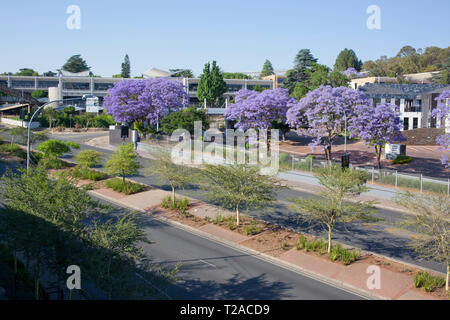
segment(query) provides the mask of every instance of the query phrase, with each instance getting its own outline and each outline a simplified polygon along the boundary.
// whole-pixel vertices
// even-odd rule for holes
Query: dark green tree
[[[264,63],[263,68],[261,72],[260,76],[263,77],[271,75],[275,74],[274,73],[274,69],[270,61],[266,59]]]
[[[251,79],[251,77],[250,76],[243,73],[237,72],[223,72],[222,75],[223,79]]]
[[[194,78],[194,76],[193,72],[189,69],[169,69],[169,70],[172,74],[171,73],[171,77],[182,78]]]
[[[51,71],[46,71],[48,72],[44,72],[43,75],[43,76],[48,77],[53,77],[57,75],[56,73]]]
[[[69,71],[67,72],[77,73],[90,70],[90,68],[87,64],[85,60],[81,58],[81,55],[72,55],[66,62],[62,67],[62,70]]]
[[[291,94],[295,87],[297,82],[307,82],[310,78],[310,74],[308,71],[313,65],[317,60],[311,53],[309,49],[303,49],[299,51],[294,60],[294,68],[287,71],[286,75],[287,79],[285,81],[283,85],[284,88],[288,89]]]
[[[450,84],[450,57],[448,57],[444,63],[440,64],[439,65],[439,66],[441,69],[439,73],[435,75],[434,75],[432,79],[434,83],[441,84]]]
[[[171,113],[161,121],[161,128],[166,134],[170,135],[177,129],[184,129],[188,130],[192,134],[194,134],[194,121],[201,121],[204,131],[209,128],[209,118],[207,114],[204,109],[198,110],[192,106],[186,109]]]
[[[39,76],[39,73],[30,68],[23,68],[19,70],[20,71],[14,74],[17,76]]]
[[[121,66],[121,77],[124,78],[130,78],[131,69],[130,60],[128,55],[127,53]]]
[[[201,76],[198,84],[197,95],[199,100],[202,101],[206,100],[207,104],[213,107],[221,104],[224,100],[223,95],[227,89],[225,81],[223,79],[221,71],[214,60],[211,66],[209,63],[205,64],[205,67]]]
[[[340,52],[336,60],[334,65],[334,69],[341,71],[345,71],[349,68],[354,68],[359,71],[361,71],[362,63],[362,61],[358,59],[358,58],[353,50],[345,48],[345,49]]]

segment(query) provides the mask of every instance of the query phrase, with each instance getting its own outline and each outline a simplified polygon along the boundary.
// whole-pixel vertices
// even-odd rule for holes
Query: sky
[[[294,58],[299,49],[308,48],[321,63],[332,67],[339,52],[345,48],[352,48],[361,60],[372,60],[384,55],[390,57],[396,55],[402,46],[410,45],[416,48],[425,48],[429,46],[448,47],[450,43],[450,1],[446,0],[313,0],[224,0],[174,0],[152,1],[130,0],[126,1],[104,0],[40,0],[8,1],[2,0],[0,6],[1,27],[0,72],[16,72],[21,68],[32,68],[40,73],[60,68],[71,55],[80,54],[87,62],[94,74],[107,77],[120,72],[125,53],[130,56],[132,76],[136,76],[153,67],[165,70],[177,68],[189,68],[198,76],[206,62],[216,60],[223,71],[230,72],[260,71],[265,59],[269,59],[276,70],[285,70],[292,67]],[[380,7],[380,29],[368,29],[366,22],[370,16],[366,11],[371,4]],[[70,4],[80,7],[80,29],[69,29],[66,21],[72,16],[66,12]]]

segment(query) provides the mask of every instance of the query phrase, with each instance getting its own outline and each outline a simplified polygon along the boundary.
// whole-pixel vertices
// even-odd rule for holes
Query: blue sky
[[[332,66],[339,52],[344,48],[352,48],[362,60],[375,59],[382,55],[394,56],[404,44],[422,48],[429,46],[446,47],[450,45],[450,0],[396,0],[392,1],[368,0],[271,0],[228,0],[224,1],[188,0],[140,1],[72,0],[34,1],[2,1],[0,8],[1,20],[0,72],[15,72],[20,68],[29,67],[41,72],[58,69],[72,54],[81,54],[92,68],[95,74],[110,76],[118,73],[125,54],[130,56],[133,75],[139,75],[148,68],[155,67],[167,70],[171,68],[191,68],[197,76],[207,61],[216,60],[224,71],[259,71],[267,57],[276,69],[287,69],[292,67],[294,55],[302,48],[309,48],[320,63]],[[68,30],[65,24],[69,16],[65,11],[69,5],[78,5],[81,10],[81,30]],[[366,12],[368,5],[378,5],[381,10],[381,30],[369,30],[365,24],[369,16]]]

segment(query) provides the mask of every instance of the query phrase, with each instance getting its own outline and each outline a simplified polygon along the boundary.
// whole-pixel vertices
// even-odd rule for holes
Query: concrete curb
[[[165,218],[156,216],[152,216],[152,218],[204,238],[229,247],[242,252],[249,254],[262,260],[268,262],[313,279],[359,296],[366,299],[387,300],[389,299],[377,294],[363,290],[341,281],[327,277],[319,273],[301,267],[291,263],[238,244],[232,242],[190,226]],[[94,191],[89,191],[90,194],[96,197],[123,207],[131,209],[139,212],[148,214],[146,211],[131,205],[125,204],[118,200],[105,196]]]

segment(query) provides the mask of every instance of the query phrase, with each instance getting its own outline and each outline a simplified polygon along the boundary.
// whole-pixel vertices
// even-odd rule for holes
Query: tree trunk
[[[324,146],[325,155],[326,157],[326,159],[329,163],[331,160],[331,147],[332,149],[331,145],[326,145],[328,146]]]
[[[174,208],[176,203],[175,196],[175,189],[173,185],[171,185],[172,189],[172,201]]]
[[[447,267],[446,282],[446,292],[449,292],[449,281],[450,269],[450,265],[448,261],[447,263]]]
[[[238,227],[240,223],[240,219],[239,206],[236,206],[236,219],[237,225]]]
[[[328,227],[328,249],[327,249],[329,256],[331,253],[332,245],[332,241],[331,237],[332,231],[331,227]]]
[[[381,146],[375,146],[375,148],[377,159],[378,170],[380,171],[381,169],[381,159],[382,151]]]

